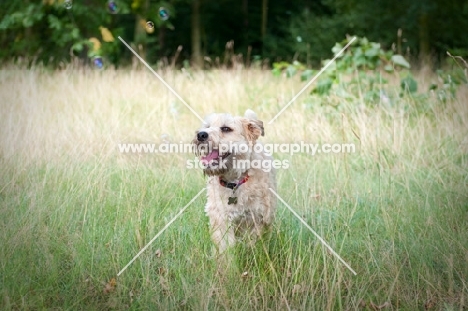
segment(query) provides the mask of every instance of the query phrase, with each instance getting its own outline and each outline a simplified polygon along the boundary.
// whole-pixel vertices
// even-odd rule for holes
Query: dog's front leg
[[[235,245],[235,236],[234,229],[229,224],[228,220],[224,215],[220,215],[216,213],[212,214],[208,212],[208,215],[210,220],[210,224],[212,232],[212,238],[217,247],[220,254],[227,250],[231,246]]]
[[[217,248],[215,252],[217,260],[217,271],[221,276],[225,276],[228,268],[232,269],[236,269],[236,264],[233,255],[233,253],[229,251],[229,248],[235,244],[235,235],[234,228],[230,224],[226,218],[218,217],[221,216],[217,214],[215,215],[209,215],[211,228],[212,232],[212,238]]]

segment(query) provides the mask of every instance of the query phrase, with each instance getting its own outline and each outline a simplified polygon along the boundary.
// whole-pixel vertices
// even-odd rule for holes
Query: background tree
[[[192,64],[197,68],[203,68],[203,60],[201,48],[201,31],[200,14],[200,10],[201,0],[192,0],[192,17],[191,21],[192,35],[191,42],[192,40]]]

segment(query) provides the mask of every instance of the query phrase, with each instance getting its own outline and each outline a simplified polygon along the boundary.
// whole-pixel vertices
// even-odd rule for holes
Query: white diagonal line
[[[125,41],[119,36],[120,41],[141,61],[164,85],[185,105],[202,123],[204,123],[203,119],[199,116],[193,108],[189,105],[186,102],[169,84],[158,74],[146,63],[144,59],[139,56]]]
[[[313,79],[306,84],[287,104],[286,106],[282,108],[280,112],[270,121],[269,120],[268,124],[272,124],[274,120],[288,108],[305,90],[323,73],[343,52],[343,51],[355,41],[356,37],[353,37],[348,43],[339,53],[334,56],[332,60],[327,63],[313,78]]]
[[[155,240],[173,223],[190,205],[201,195],[201,194],[205,189],[204,187],[188,204],[181,209],[179,213],[175,216],[154,236],[152,240],[139,251],[137,255],[135,255],[133,259],[116,275],[119,276],[138,258]]]
[[[287,206],[290,211],[306,226],[306,228],[310,230],[322,243],[328,250],[342,262],[354,275],[358,275],[357,274],[340,256],[328,245],[326,241],[322,238],[304,221],[287,203],[271,188],[269,188],[270,191],[286,206]]]

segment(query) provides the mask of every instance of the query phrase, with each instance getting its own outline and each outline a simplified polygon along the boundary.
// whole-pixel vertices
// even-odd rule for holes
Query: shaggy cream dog
[[[196,153],[200,158],[205,174],[209,176],[207,183],[207,203],[205,209],[210,221],[213,240],[221,253],[234,244],[237,238],[248,236],[249,239],[254,241],[273,223],[276,206],[276,199],[268,188],[276,189],[275,173],[270,164],[274,159],[263,152],[262,145],[256,140],[263,134],[263,122],[258,120],[255,113],[251,110],[247,110],[244,117],[231,116],[230,114],[212,114],[206,117],[205,121],[201,128],[196,131],[196,136],[193,141]]]

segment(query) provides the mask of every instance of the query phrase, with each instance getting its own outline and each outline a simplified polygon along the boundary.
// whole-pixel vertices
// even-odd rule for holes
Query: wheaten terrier
[[[193,141],[196,153],[200,158],[205,175],[209,175],[207,183],[207,203],[205,209],[210,221],[213,240],[221,253],[234,244],[236,239],[247,236],[251,241],[255,241],[273,222],[276,206],[276,199],[268,188],[276,189],[275,173],[271,165],[272,157],[264,152],[261,143],[256,140],[263,134],[263,122],[258,120],[255,113],[251,110],[247,110],[244,117],[231,116],[230,114],[212,114],[207,116],[201,128],[196,131],[196,136]]]

